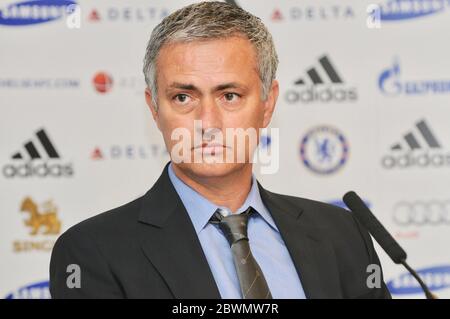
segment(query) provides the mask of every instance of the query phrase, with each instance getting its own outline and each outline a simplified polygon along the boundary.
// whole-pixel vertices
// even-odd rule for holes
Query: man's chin
[[[177,164],[173,163],[175,165],[184,172],[189,175],[193,175],[200,178],[215,177],[220,177],[228,175],[236,172],[241,170],[245,165],[249,165],[249,163],[212,163],[203,162],[199,163],[181,163]]]

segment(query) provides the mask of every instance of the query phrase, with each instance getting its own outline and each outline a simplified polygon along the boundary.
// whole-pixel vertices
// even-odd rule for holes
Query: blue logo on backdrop
[[[59,19],[73,12],[68,12],[68,6],[76,4],[76,1],[66,0],[32,0],[30,1],[26,1],[15,3],[0,9],[0,25],[19,26],[37,24],[43,23]]]
[[[9,294],[4,299],[50,299],[49,285],[49,281],[42,281],[40,282],[34,283],[20,288],[16,291]]]
[[[427,268],[422,269],[417,272],[422,279],[432,291],[443,290],[441,289],[450,288],[450,265],[445,265],[443,266],[438,266]],[[387,286],[389,290],[392,294],[404,295],[411,294],[417,294],[422,293],[422,289],[415,279],[408,273],[404,273],[398,277],[388,282]]]
[[[301,142],[300,151],[301,158],[306,167],[315,173],[324,175],[325,174],[331,174],[337,171],[346,163],[349,152],[349,147],[346,139],[342,133],[336,129],[328,126],[319,126],[312,129],[306,133]]]
[[[372,12],[371,14],[379,16],[381,21],[389,21],[408,20],[428,16],[439,13],[445,11],[446,7],[450,5],[450,0],[390,0],[383,4],[378,4],[379,8],[379,12]]]
[[[378,79],[378,87],[383,94],[391,96],[397,96],[403,94],[409,96],[413,96],[429,94],[437,94],[450,93],[450,80],[421,80],[405,81],[401,79],[401,72],[399,60],[396,58],[393,63],[393,65],[381,73]]]
[[[344,204],[343,200],[337,199],[336,200],[332,200],[328,201],[327,202],[332,205],[337,206],[344,209],[349,210],[345,203]],[[363,200],[363,201],[367,207],[371,208],[371,203],[368,201],[364,199]]]
[[[271,141],[271,136],[269,135],[262,135],[260,138],[260,143],[261,147],[266,148],[270,147],[272,140]]]

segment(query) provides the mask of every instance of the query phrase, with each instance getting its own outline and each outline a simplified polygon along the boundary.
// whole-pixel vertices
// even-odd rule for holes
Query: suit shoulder
[[[128,235],[133,231],[138,219],[138,215],[141,207],[142,197],[133,200],[133,201],[86,219],[74,225],[64,232],[58,239],[58,241],[62,241],[68,239],[76,240],[86,236],[91,238],[104,239],[109,240],[107,239],[121,238],[120,234]]]
[[[124,297],[122,292],[113,275],[113,265],[121,260],[128,260],[125,253],[130,250],[127,240],[133,236],[141,203],[140,198],[126,204],[87,219],[71,227],[58,238],[52,250],[49,269],[50,277],[50,290],[53,298],[80,298],[103,297],[111,298]],[[69,265],[77,265],[82,274],[83,289],[67,289],[66,279],[68,275],[67,270]]]
[[[331,204],[310,199],[288,195],[281,194],[269,192],[272,197],[285,202],[291,205],[301,209],[308,214],[314,214],[318,218],[332,218],[336,217],[341,218],[348,218],[350,214],[349,210]]]
[[[346,238],[352,241],[364,242],[367,250],[369,250],[372,246],[371,240],[368,232],[358,221],[351,212],[343,208],[331,204],[304,198],[286,195],[271,193],[271,195],[280,198],[278,199],[287,202],[294,207],[302,209],[302,219],[307,221],[309,225],[314,225],[319,229],[326,230],[324,233],[328,236],[332,236],[338,238]]]
[[[282,202],[284,207],[287,209],[302,209],[302,219],[308,221],[312,225],[322,228],[336,228],[342,231],[345,229],[350,230],[354,233],[356,229],[360,233],[360,229],[358,223],[351,212],[343,208],[327,203],[305,198],[269,192],[271,197],[278,202]]]

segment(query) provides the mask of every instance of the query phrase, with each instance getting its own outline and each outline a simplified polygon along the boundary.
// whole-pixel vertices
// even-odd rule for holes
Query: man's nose
[[[202,121],[202,130],[211,129],[220,129],[222,126],[222,114],[220,109],[213,97],[209,97],[203,99],[200,106],[198,110],[198,114],[196,119]]]

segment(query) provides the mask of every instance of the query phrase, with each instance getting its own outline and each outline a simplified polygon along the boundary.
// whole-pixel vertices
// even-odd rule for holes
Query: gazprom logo
[[[450,0],[388,0],[383,4],[379,4],[378,7],[379,12],[374,12],[371,14],[376,14],[380,19],[382,21],[389,21],[406,20],[428,16],[439,13],[445,11],[450,4]]]
[[[441,290],[446,288],[450,288],[450,265],[446,265],[442,266],[439,266],[427,268],[422,269],[417,272],[422,279],[429,288],[433,291]],[[411,294],[418,294],[423,292],[419,284],[409,273],[405,273],[387,283],[387,287],[392,294],[402,295]]]
[[[0,25],[15,26],[20,26],[44,23],[59,19],[71,13],[68,7],[71,6],[76,5],[76,1],[66,0],[33,0],[29,1],[26,1],[14,3],[4,6],[0,6]]]
[[[400,81],[400,65],[398,59],[399,58],[395,58],[392,66],[387,69],[383,70],[379,77],[378,82],[378,86],[381,92],[388,95],[396,95],[402,93],[402,84]]]
[[[49,285],[49,281],[43,281],[34,283],[20,288],[6,296],[5,299],[50,299]]]
[[[409,96],[417,96],[429,94],[446,94],[450,93],[450,79],[438,79],[434,80],[430,79],[420,80],[402,80],[400,64],[398,58],[394,58],[393,65],[382,71],[378,79],[378,87],[383,94],[390,96],[396,96],[402,94]]]

